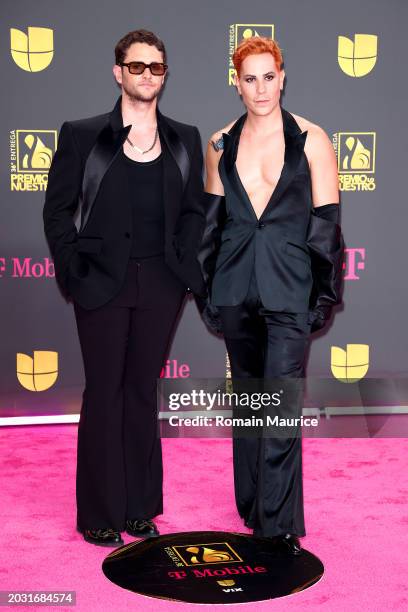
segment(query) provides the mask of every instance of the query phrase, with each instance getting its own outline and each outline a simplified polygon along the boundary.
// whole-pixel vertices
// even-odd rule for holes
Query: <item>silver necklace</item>
[[[141,149],[130,140],[129,137],[126,137],[127,142],[136,150],[141,154],[145,154],[153,149],[156,143],[158,135],[158,128],[156,125],[156,129],[153,143],[147,150],[143,150]]]

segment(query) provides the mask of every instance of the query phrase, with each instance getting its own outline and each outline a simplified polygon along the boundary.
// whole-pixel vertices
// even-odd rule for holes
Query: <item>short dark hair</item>
[[[153,32],[143,29],[132,31],[121,38],[115,47],[115,62],[120,65],[124,61],[128,48],[134,43],[144,43],[156,47],[163,55],[163,63],[166,63],[166,50],[163,41],[156,36]]]

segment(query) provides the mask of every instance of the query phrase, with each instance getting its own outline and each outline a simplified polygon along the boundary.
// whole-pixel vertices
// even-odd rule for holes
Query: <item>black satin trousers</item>
[[[289,438],[233,438],[233,452],[235,495],[238,511],[247,526],[253,528],[255,535],[269,537],[288,533],[299,536],[305,536],[302,473],[302,441],[300,436]],[[255,274],[253,274],[248,294],[244,302],[240,305],[218,307],[230,361],[232,378],[265,378],[287,377],[304,378],[304,367],[310,336],[310,326],[307,313],[292,313],[269,311],[263,307],[259,297]],[[301,404],[297,409],[301,415]],[[294,412],[291,406],[291,417]]]

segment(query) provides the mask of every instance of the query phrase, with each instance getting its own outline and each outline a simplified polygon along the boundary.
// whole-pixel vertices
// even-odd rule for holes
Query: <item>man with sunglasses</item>
[[[113,72],[122,94],[111,113],[63,124],[50,172],[44,212],[45,231],[55,263],[56,275],[63,292],[73,299],[86,380],[78,434],[77,479],[77,526],[86,541],[105,546],[116,546],[122,543],[121,530],[136,537],[158,536],[158,530],[152,519],[162,512],[162,461],[160,440],[157,436],[156,381],[164,364],[177,318],[189,287],[194,294],[206,295],[196,255],[204,220],[200,204],[202,192],[202,151],[198,129],[162,116],[156,103],[164,84],[167,69],[165,48],[162,41],[146,30],[137,30],[125,35],[116,46]],[[73,218],[79,205],[81,209],[81,224],[78,231]]]

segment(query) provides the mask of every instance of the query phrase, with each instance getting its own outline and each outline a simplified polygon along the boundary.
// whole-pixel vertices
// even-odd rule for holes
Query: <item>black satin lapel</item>
[[[93,147],[86,161],[82,186],[82,203],[81,224],[80,231],[83,230],[88,220],[94,204],[102,179],[113,161],[131,128],[130,125],[123,128],[117,131],[112,130],[111,124],[109,124],[101,130]]]
[[[285,146],[284,163],[280,178],[270,199],[265,209],[260,218],[264,217],[276,204],[289,186],[295,175],[302,155],[307,134],[307,131],[302,133],[297,123],[291,114],[281,107]],[[252,213],[256,217],[252,204],[250,203],[235,166],[241,132],[247,116],[246,112],[245,114],[241,116],[227,133],[223,133],[224,149],[224,167],[231,185],[238,196],[244,199],[248,204]]]
[[[231,136],[229,133],[222,133],[223,143],[223,150],[222,154],[223,162],[225,169],[227,173],[231,172],[232,167],[234,162],[233,159],[232,150],[233,144]]]
[[[166,233],[165,239],[167,248],[172,239],[168,230],[175,227],[176,221],[179,215],[181,203],[182,189],[182,183],[180,173],[180,168],[176,162],[165,141],[162,142],[163,164],[163,197]]]
[[[274,207],[285,192],[296,174],[304,148],[307,132],[304,132],[294,136],[288,132],[284,131],[285,145],[285,149],[284,164],[281,175],[270,200],[261,217],[267,214],[270,209]]]
[[[186,149],[181,139],[178,134],[165,119],[161,114],[159,117],[159,132],[167,146],[175,161],[181,174],[183,191],[185,189],[188,179],[190,171],[190,160]]]
[[[247,117],[247,112],[237,120],[231,128],[228,133],[222,133],[224,149],[223,153],[224,161],[224,166],[227,174],[231,173],[236,160],[240,135],[244,124]]]
[[[223,154],[222,154],[225,171],[231,186],[239,198],[247,202],[247,196],[236,170],[235,164],[237,156],[240,136],[247,115],[246,113],[241,116],[227,133],[222,133],[223,141]],[[253,210],[252,204],[250,207],[253,213]]]

